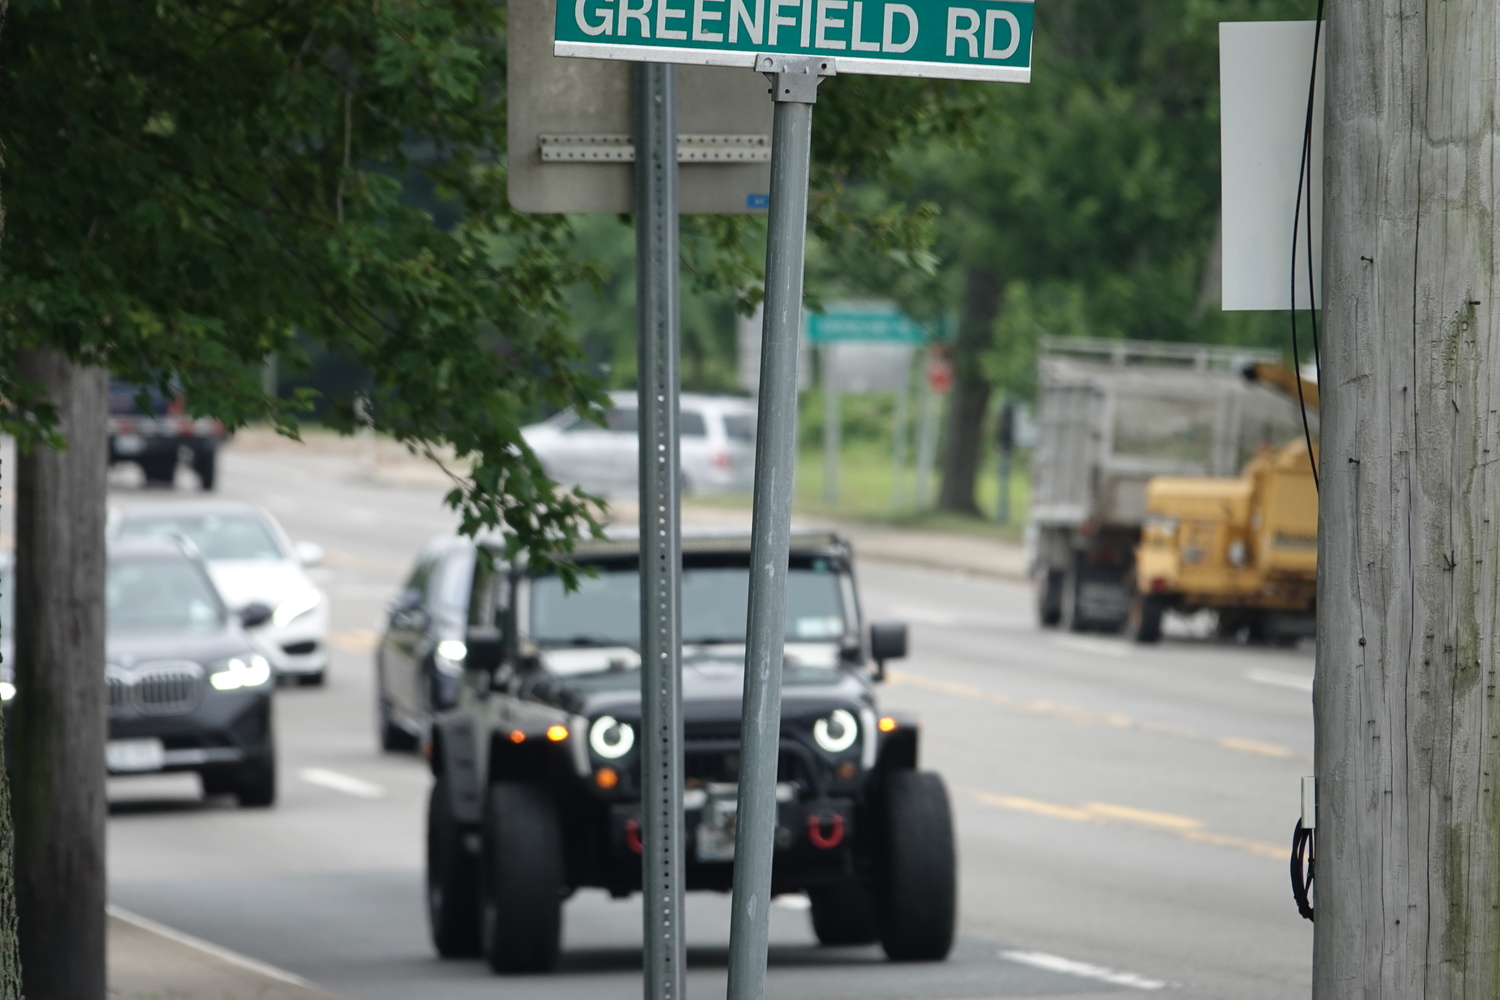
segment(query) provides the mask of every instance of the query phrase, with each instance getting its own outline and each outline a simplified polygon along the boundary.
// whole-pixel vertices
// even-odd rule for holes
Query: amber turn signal
[[[881,717],[878,723],[878,727],[881,732],[893,732],[897,727],[897,723],[895,719],[891,717]]]
[[[602,767],[596,772],[595,779],[597,786],[602,789],[607,790],[614,788],[619,783],[619,775],[614,769],[607,767]]]
[[[512,730],[509,735],[511,742],[518,744],[524,742],[525,738],[525,734],[519,730]]]
[[[552,725],[547,729],[546,734],[547,738],[551,741],[556,742],[562,741],[568,738],[569,732],[566,726],[560,725]]]

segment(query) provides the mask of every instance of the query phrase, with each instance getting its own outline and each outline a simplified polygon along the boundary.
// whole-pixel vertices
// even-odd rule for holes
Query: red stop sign
[[[946,394],[952,387],[954,379],[953,367],[948,358],[937,354],[928,361],[926,372],[928,384],[932,391],[938,394]]]

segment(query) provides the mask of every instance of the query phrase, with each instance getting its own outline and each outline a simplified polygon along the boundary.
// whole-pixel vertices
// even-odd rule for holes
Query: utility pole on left
[[[107,720],[105,683],[105,513],[108,376],[103,368],[76,364],[52,349],[27,349],[19,353],[20,376],[39,385],[56,412],[66,447],[58,451],[41,445],[18,457],[16,522],[15,681],[12,744],[17,904],[24,996],[54,1000],[102,1000],[105,996],[105,747]]]

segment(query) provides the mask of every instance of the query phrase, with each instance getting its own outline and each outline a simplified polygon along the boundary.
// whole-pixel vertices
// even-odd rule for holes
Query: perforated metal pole
[[[779,746],[791,506],[795,451],[798,344],[802,303],[812,112],[820,77],[834,72],[832,60],[761,56],[756,66],[770,78],[775,104],[765,300],[759,391],[746,666],[743,699],[728,984],[728,1000],[762,1000],[765,987],[769,910],[776,817],[775,789]]]
[[[636,68],[636,137],[638,368],[642,729],[641,799],[643,854],[644,1000],[680,1000],[683,996],[683,779],[682,748],[679,448],[679,257],[675,66],[640,63]]]

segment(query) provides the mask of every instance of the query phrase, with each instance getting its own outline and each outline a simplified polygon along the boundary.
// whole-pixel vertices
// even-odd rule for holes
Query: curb
[[[175,929],[111,904],[106,907],[108,922],[108,996],[113,1000],[160,1000],[163,996],[179,1000],[334,1000],[338,999],[300,976]]]

